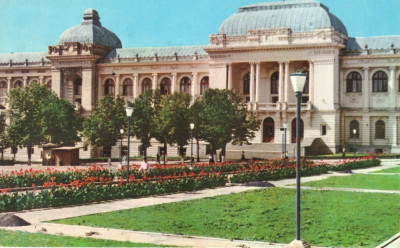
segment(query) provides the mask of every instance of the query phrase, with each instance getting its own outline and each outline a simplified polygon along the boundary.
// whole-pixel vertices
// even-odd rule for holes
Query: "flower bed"
[[[328,166],[328,170],[331,171],[339,171],[357,169],[373,167],[378,166],[380,165],[381,161],[374,156],[369,156],[371,157],[367,157],[354,159],[341,160],[336,163],[332,163]]]

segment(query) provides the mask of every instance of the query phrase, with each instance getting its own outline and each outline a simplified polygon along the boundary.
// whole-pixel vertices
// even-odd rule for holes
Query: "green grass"
[[[380,154],[362,153],[356,153],[356,157],[366,157],[374,155],[375,156],[379,158],[398,158],[399,156],[399,154],[386,154],[382,153]],[[320,155],[311,156],[307,156],[307,157],[320,158],[342,158],[342,153],[338,153],[334,154]],[[354,152],[352,153],[349,152],[345,153],[345,158],[354,158]]]
[[[104,240],[91,238],[83,238],[62,236],[45,234],[41,233],[31,233],[19,231],[0,230],[0,246],[15,247],[158,247],[162,247],[157,245],[151,244],[136,243],[128,242],[124,242],[108,240]]]
[[[119,211],[54,221],[60,223],[135,230],[215,237],[234,239],[256,240],[283,243],[288,243],[295,239],[295,189],[271,188],[260,190],[190,201],[166,204],[129,210]],[[317,246],[342,247],[374,247],[396,234],[400,228],[400,195],[386,194],[303,190],[302,195],[302,238]]]
[[[386,169],[372,172],[369,173],[400,173],[400,167],[394,167],[392,168]]]
[[[304,183],[301,184],[305,186],[322,187],[328,187],[351,188],[366,189],[389,190],[400,190],[400,175],[377,175],[359,174],[348,176],[336,176],[323,180],[316,181]]]

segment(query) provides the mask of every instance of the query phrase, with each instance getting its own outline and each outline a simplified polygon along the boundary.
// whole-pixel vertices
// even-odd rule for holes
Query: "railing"
[[[262,111],[296,111],[296,104],[284,102],[270,103],[249,102],[248,102],[247,104],[248,110],[253,111],[259,110]],[[301,105],[301,109],[304,110],[311,111],[313,108],[311,101],[306,103],[302,103]]]

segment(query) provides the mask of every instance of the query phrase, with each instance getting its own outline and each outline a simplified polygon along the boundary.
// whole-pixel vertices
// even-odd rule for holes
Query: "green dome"
[[[341,33],[347,35],[347,29],[337,17],[330,13],[328,8],[319,2],[311,0],[302,0],[298,1],[274,2],[261,3],[240,8],[238,12],[226,19],[220,27],[219,34],[224,34],[231,36],[246,35],[251,30],[266,29],[289,28],[295,33],[302,32],[310,32],[316,29],[327,28],[332,28]]]

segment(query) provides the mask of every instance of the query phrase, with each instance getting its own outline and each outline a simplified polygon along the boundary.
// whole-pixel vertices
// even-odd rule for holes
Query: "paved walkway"
[[[133,231],[122,230],[106,228],[99,228],[48,223],[44,223],[45,221],[113,211],[181,201],[190,200],[242,192],[260,188],[259,187],[237,186],[224,187],[213,189],[207,189],[195,192],[181,193],[162,196],[155,196],[136,199],[131,199],[107,202],[96,204],[59,208],[33,210],[16,213],[18,216],[33,224],[25,227],[1,227],[2,229],[13,230],[18,230],[32,232],[42,232],[50,234],[60,234],[68,236],[75,236],[114,240],[157,244],[162,245],[199,247],[272,247],[286,247],[286,244],[276,244],[265,242],[260,242],[222,239],[205,237],[176,235],[157,233]],[[400,165],[400,160],[383,160],[383,166],[366,169],[354,170],[353,173],[367,173],[373,171],[394,167]],[[347,176],[351,173],[331,173],[328,174],[302,178],[302,182],[305,182],[324,179],[334,176]],[[381,245],[380,248],[400,248],[400,233]],[[295,183],[295,179],[286,179],[277,181],[269,181],[277,187],[289,187],[286,185]],[[360,189],[350,189],[350,191],[355,191]],[[338,190],[336,187],[329,190]]]

